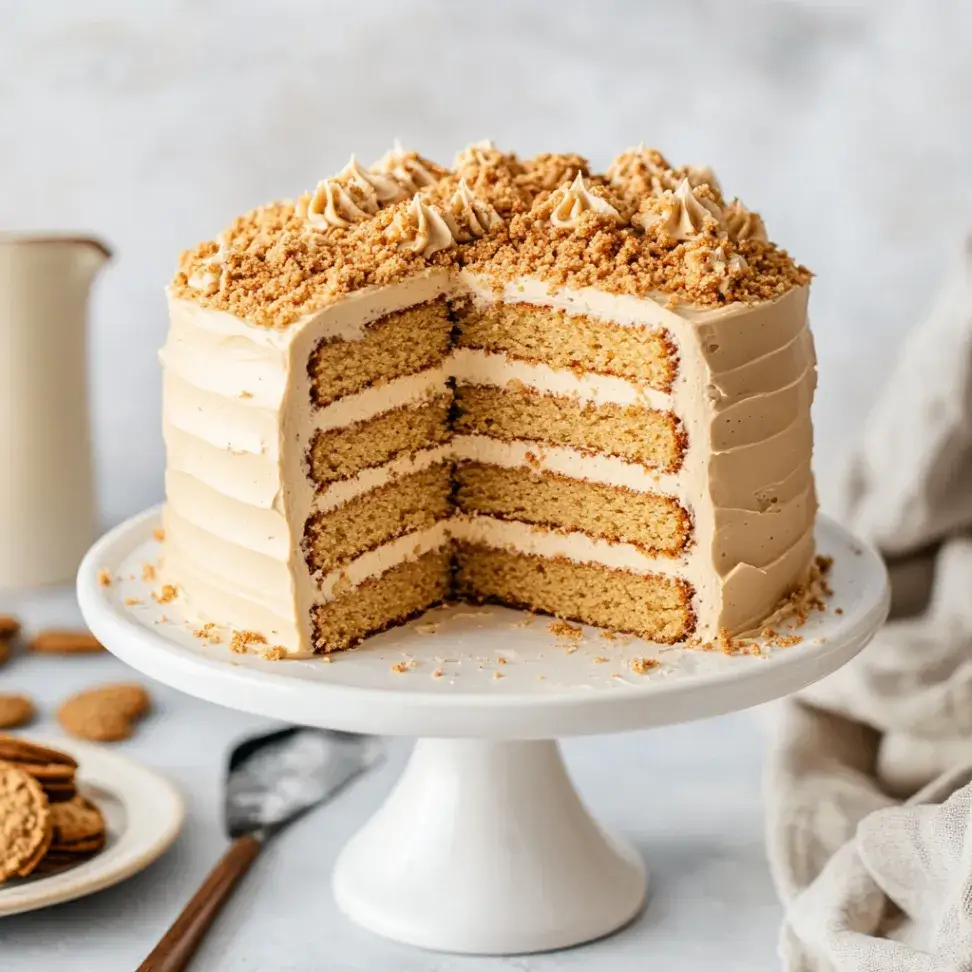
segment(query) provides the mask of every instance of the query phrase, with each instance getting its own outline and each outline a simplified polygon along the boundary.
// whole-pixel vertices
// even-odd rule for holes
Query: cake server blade
[[[378,737],[324,730],[292,728],[245,741],[237,746],[230,758],[225,794],[225,824],[230,838],[251,834],[266,838],[311,809],[328,800],[354,779],[376,765],[383,757],[384,748]]]
[[[232,844],[146,960],[139,967],[139,972],[181,972],[186,968],[210,926],[237,884],[260,852],[264,841],[307,812],[329,800],[352,781],[381,763],[385,747],[377,737],[317,729],[288,728],[241,742],[230,755],[225,791],[225,824]]]

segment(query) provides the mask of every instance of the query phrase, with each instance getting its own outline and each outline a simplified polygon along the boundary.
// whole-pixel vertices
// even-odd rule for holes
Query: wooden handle
[[[262,847],[261,841],[245,834],[234,841],[155,948],[139,967],[138,972],[182,972],[187,966],[209,928],[240,879],[247,871]]]

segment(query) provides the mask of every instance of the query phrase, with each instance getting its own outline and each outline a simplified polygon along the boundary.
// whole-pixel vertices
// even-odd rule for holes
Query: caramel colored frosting
[[[574,289],[596,284],[607,292],[713,307],[770,300],[810,281],[810,274],[767,238],[761,218],[736,201],[726,205],[714,173],[702,166],[672,167],[658,151],[640,146],[619,155],[603,175],[591,172],[588,162],[576,154],[543,154],[524,161],[489,142],[478,142],[459,152],[451,171],[398,144],[367,169],[354,160],[295,201],[270,204],[239,217],[219,238],[184,253],[172,292],[208,307],[226,311],[260,326],[284,328],[359,290],[406,280],[412,275],[437,268],[467,269],[493,279],[497,285],[527,275]],[[716,238],[721,241],[719,253],[695,253]]]
[[[458,188],[449,201],[444,217],[456,242],[468,242],[486,236],[502,223],[500,216],[487,200],[473,193],[464,179],[461,179]]]
[[[412,195],[422,189],[435,184],[446,173],[443,169],[411,150],[405,150],[397,139],[392,149],[370,166],[369,172],[390,177],[401,186],[408,195]]]
[[[454,245],[455,241],[444,216],[436,209],[426,203],[417,193],[407,208],[397,212],[394,220],[385,232],[385,236],[400,247],[422,256],[430,256],[438,251]]]
[[[764,222],[759,215],[746,209],[747,208],[737,199],[731,202],[724,210],[724,218],[729,238],[735,241],[757,240],[766,242],[767,238]]]
[[[726,235],[725,219],[721,208],[712,196],[703,189],[693,188],[687,177],[682,179],[674,191],[666,190],[647,204],[634,218],[646,230],[653,229],[679,242],[691,240],[703,234]]]
[[[553,226],[572,228],[579,224],[582,216],[586,213],[592,213],[598,216],[616,219],[621,215],[608,201],[596,195],[589,190],[581,173],[579,171],[571,183],[563,185],[556,193],[556,198],[550,216],[550,221]]]

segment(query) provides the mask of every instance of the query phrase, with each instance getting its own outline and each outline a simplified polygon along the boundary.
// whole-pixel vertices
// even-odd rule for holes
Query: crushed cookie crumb
[[[286,649],[281,645],[276,645],[271,647],[266,648],[261,651],[261,656],[264,660],[271,661],[279,661],[285,658],[287,654]]]
[[[595,664],[604,664],[609,662],[609,658],[605,656],[596,656],[593,660]]]
[[[124,604],[129,607],[138,605],[143,603],[141,598],[135,597],[126,597],[124,600]]]
[[[391,671],[398,673],[405,673],[413,670],[418,667],[419,663],[414,658],[410,658],[391,665]]]
[[[431,677],[437,679],[442,678],[445,674],[442,668],[436,668],[431,672]]]
[[[725,200],[712,174],[689,166],[671,168],[660,154],[648,150],[642,159],[620,157],[606,175],[594,174],[580,155],[547,153],[525,161],[509,153],[473,146],[461,153],[452,172],[428,162],[428,179],[419,189],[419,198],[445,218],[461,184],[498,217],[427,255],[396,244],[387,231],[408,215],[416,185],[404,186],[400,199],[370,207],[361,220],[344,226],[316,226],[307,220],[311,195],[259,207],[238,218],[216,240],[208,241],[183,254],[171,290],[174,296],[231,313],[259,327],[283,328],[355,291],[400,281],[432,269],[469,268],[497,285],[526,276],[576,288],[594,285],[607,292],[645,297],[654,294],[701,306],[770,300],[810,281],[811,274],[766,238],[758,215]],[[580,176],[589,195],[607,203],[616,217],[589,209],[568,225],[554,225],[550,217],[574,179]],[[671,233],[673,209],[684,205],[705,210],[689,238]],[[387,175],[394,180],[409,177],[392,169]],[[359,188],[345,185],[352,199]]]
[[[157,576],[157,571],[155,566],[151,563],[147,563],[143,565],[142,574],[142,580],[147,582],[155,580]]]
[[[215,622],[208,622],[193,631],[194,637],[210,642],[212,644],[219,644],[223,641],[217,630],[217,626]]]
[[[178,588],[172,584],[164,584],[160,591],[152,592],[152,597],[158,604],[166,604],[171,602],[178,597]]]
[[[580,641],[583,637],[583,629],[564,620],[558,619],[548,623],[548,631],[557,637],[567,639],[575,642]]]
[[[508,665],[508,659],[503,656],[498,656],[496,659],[496,663],[500,665]]]
[[[166,538],[166,534],[164,528],[160,527],[156,527],[153,531],[153,536],[155,540],[159,542],[163,542]]]
[[[498,671],[494,671],[492,676],[494,680],[505,678],[504,673]]]
[[[614,641],[618,639],[618,633],[610,630],[603,630],[600,634],[600,638],[607,641]]]
[[[438,623],[429,623],[425,624],[420,624],[415,626],[414,629],[417,633],[424,635],[433,635],[438,631],[439,625]]]
[[[97,578],[99,585],[103,587],[107,587],[111,585],[112,581],[111,572],[103,568],[98,571]]]
[[[631,660],[631,668],[637,674],[645,674],[651,670],[658,667],[660,662],[656,659],[645,657],[637,657]]]
[[[267,638],[258,632],[247,630],[238,630],[233,633],[230,640],[229,647],[233,653],[242,654],[248,653],[251,648],[263,646],[267,644]]]

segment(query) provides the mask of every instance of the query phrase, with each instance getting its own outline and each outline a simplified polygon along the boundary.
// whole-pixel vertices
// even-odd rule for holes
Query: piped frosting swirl
[[[446,172],[414,151],[404,149],[400,142],[396,139],[391,150],[373,163],[369,168],[370,173],[388,176],[394,179],[408,195],[413,195],[421,189],[435,184]]]
[[[401,201],[408,198],[410,194],[395,177],[378,172],[372,172],[363,168],[352,154],[348,164],[341,171],[336,178],[340,181],[352,184],[362,191],[365,195],[374,201],[375,212],[381,205]]]
[[[651,200],[634,219],[645,229],[655,229],[677,241],[687,241],[707,232],[720,236],[726,235],[723,211],[712,197],[703,190],[693,188],[686,176],[674,191],[666,190],[657,200]]]
[[[556,227],[573,228],[578,225],[582,216],[588,212],[611,219],[620,219],[620,214],[608,201],[590,192],[580,172],[578,172],[573,181],[565,184],[554,194],[556,198],[550,216],[550,223]]]
[[[503,221],[491,203],[472,192],[464,179],[461,179],[458,188],[449,201],[444,218],[456,242],[469,242],[487,235]]]
[[[385,238],[399,247],[427,257],[441,250],[454,245],[455,241],[447,223],[441,214],[422,199],[420,194],[416,194],[408,206],[400,209],[385,232]]]
[[[725,221],[729,238],[740,242],[750,240],[767,241],[767,236],[763,220],[758,214],[747,209],[739,200],[735,199],[724,210]]]

